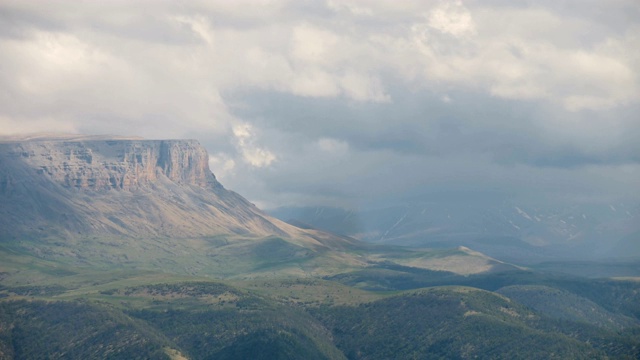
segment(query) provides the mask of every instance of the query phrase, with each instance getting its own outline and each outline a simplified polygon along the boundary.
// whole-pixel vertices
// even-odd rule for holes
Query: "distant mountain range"
[[[298,226],[326,230],[374,243],[424,247],[439,247],[467,246],[504,260],[520,262],[534,262],[548,260],[625,258],[640,257],[640,204],[613,203],[609,204],[534,205],[518,203],[511,201],[450,201],[441,200],[412,200],[401,205],[372,207],[357,210],[326,207],[287,207],[271,210],[270,214]]]

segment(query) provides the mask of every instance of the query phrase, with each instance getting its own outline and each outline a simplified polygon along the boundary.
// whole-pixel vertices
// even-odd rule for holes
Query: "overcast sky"
[[[263,207],[327,204],[354,207],[379,199],[409,198],[425,194],[483,192],[518,198],[614,201],[640,197],[640,0],[440,1],[345,1],[341,0],[189,1],[1,1],[0,6],[0,134],[39,132],[134,135],[149,138],[196,138],[209,150],[211,168],[224,185]]]

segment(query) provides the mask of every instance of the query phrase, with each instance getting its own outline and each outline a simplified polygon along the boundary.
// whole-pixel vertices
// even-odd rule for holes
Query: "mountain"
[[[280,273],[306,277],[312,274],[328,275],[350,268],[360,268],[387,261],[430,269],[460,271],[461,265],[457,259],[464,258],[466,262],[464,272],[471,273],[490,271],[498,262],[486,258],[481,254],[465,252],[453,253],[406,252],[401,250],[369,245],[351,238],[309,228],[303,229],[269,216],[238,194],[228,190],[219,183],[209,168],[207,151],[196,140],[150,140],[103,136],[60,136],[44,134],[25,138],[4,138],[0,143],[0,249],[20,254],[74,265],[143,267],[193,275],[222,276],[273,276]],[[13,256],[4,265],[12,263]]]
[[[442,195],[436,199],[414,199],[403,204],[370,206],[359,209],[346,209],[326,207],[287,207],[271,210],[269,214],[291,223],[304,224],[308,227],[339,233],[373,243],[432,248],[466,246],[503,260],[522,263],[533,263],[552,260],[574,260],[640,257],[640,205],[629,203],[535,204],[485,196],[479,198],[470,195],[466,198],[458,196],[445,199]]]
[[[0,195],[3,200],[0,204],[0,238],[22,236],[39,237],[118,236],[143,237],[193,237],[217,234],[300,236],[300,232],[295,228],[268,216],[239,195],[224,188],[209,169],[207,152],[196,140],[146,140],[78,138],[38,138],[25,141],[0,143]]]

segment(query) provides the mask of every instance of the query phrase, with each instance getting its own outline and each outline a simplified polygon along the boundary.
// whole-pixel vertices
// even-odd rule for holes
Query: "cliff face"
[[[32,141],[0,144],[0,151],[5,157],[6,161],[23,162],[63,187],[101,191],[113,189],[130,190],[148,187],[163,176],[176,183],[206,187],[216,187],[220,186],[209,169],[207,152],[196,140],[161,140],[155,141],[133,140],[105,140],[103,141]],[[5,178],[0,180],[0,184],[10,182],[11,174],[5,174]]]
[[[83,139],[70,139],[66,138],[0,142],[0,239],[25,237],[32,238],[85,238],[89,236],[165,237],[180,238],[204,237],[225,234],[249,236],[263,236],[274,235],[290,238],[305,238],[300,230],[266,215],[238,194],[227,190],[218,182],[209,168],[207,151],[196,140]]]

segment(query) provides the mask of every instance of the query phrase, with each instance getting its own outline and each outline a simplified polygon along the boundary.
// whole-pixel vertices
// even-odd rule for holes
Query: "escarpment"
[[[38,174],[44,175],[63,187],[101,191],[113,189],[132,190],[150,186],[162,176],[176,183],[206,187],[220,186],[208,167],[208,156],[205,150],[196,140],[106,140],[104,141],[32,141],[0,144],[0,152],[5,156],[5,161],[22,162],[36,170]],[[4,183],[8,183],[10,174],[5,174]]]
[[[0,238],[36,237],[79,238],[93,236],[164,237],[187,238],[232,234],[247,236],[265,236],[300,237],[299,229],[268,216],[241,196],[224,188],[216,179],[209,167],[207,151],[195,140],[160,140],[75,138],[4,141],[0,143]]]

